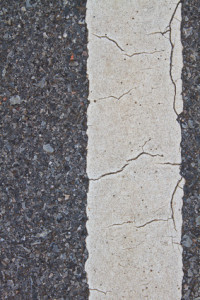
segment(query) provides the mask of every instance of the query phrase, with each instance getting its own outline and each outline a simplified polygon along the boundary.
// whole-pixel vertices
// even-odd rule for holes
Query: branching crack
[[[108,293],[112,291],[105,291],[107,292],[97,289],[93,288],[89,288],[90,291],[96,291],[100,293],[102,293],[106,295]]]
[[[142,149],[144,153],[144,147],[145,147],[147,143],[151,141],[151,138],[150,138],[146,141],[145,141],[141,148],[142,148]]]
[[[127,163],[118,170],[110,172],[103,174],[100,176],[96,178],[91,178],[88,180],[93,181],[97,181],[103,178],[104,177],[117,174],[122,172],[129,164],[131,162],[135,160],[136,160],[143,155],[152,156],[150,157],[155,157],[160,156],[158,157],[163,157],[163,155],[157,154],[153,154],[146,152],[145,153],[144,151],[140,153],[135,157],[127,160]]]
[[[176,83],[173,77],[172,72],[173,66],[173,62],[174,46],[175,46],[173,42],[172,41],[172,23],[175,18],[175,15],[179,6],[182,2],[182,0],[180,0],[177,4],[170,19],[169,24],[166,29],[166,30],[162,32],[163,31],[152,32],[147,35],[160,34],[165,37],[165,34],[168,33],[169,33],[169,39],[168,37],[170,44],[171,48],[170,57],[170,68],[169,72],[170,78],[174,88],[174,94],[173,105],[173,109],[176,115],[178,116],[178,113],[176,109],[176,100],[177,88]]]
[[[135,157],[127,160],[127,162],[130,162],[138,159],[140,156],[145,155],[153,157],[163,157],[163,155],[159,154],[153,154],[146,152],[142,151],[144,152],[142,152]]]
[[[181,183],[182,179],[182,176],[178,181],[174,189],[172,194],[170,203],[171,211],[171,217],[173,221],[175,231],[177,231],[176,226],[174,212],[174,207],[173,209],[174,201],[174,197],[178,188],[180,183]]]
[[[165,33],[166,34],[171,30],[168,29],[166,30],[162,32],[163,31],[158,31],[147,34],[147,35],[151,35],[160,34],[166,38],[168,39],[170,38],[165,37]]]

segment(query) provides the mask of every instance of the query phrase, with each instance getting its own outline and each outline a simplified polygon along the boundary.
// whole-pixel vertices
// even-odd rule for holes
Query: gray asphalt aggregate
[[[85,22],[86,0],[66,1],[56,0],[18,1],[2,0],[0,4],[0,17],[1,21],[0,38],[1,59],[0,126],[0,284],[0,299],[28,300],[35,299],[73,299],[84,300],[88,298],[88,288],[84,266],[88,254],[85,243],[86,235],[86,197],[88,186],[88,179],[86,173],[87,122],[86,113],[88,102],[88,82],[86,73],[87,51],[87,30]]]
[[[200,300],[200,1],[192,0],[184,0],[182,3],[182,15],[181,34],[183,49],[183,64],[184,64],[182,72],[183,88],[183,93],[182,91],[184,105],[183,112],[179,117],[182,130],[182,140],[181,144],[182,154],[182,161],[181,174],[185,179],[184,193],[182,214],[183,214],[182,240],[183,252],[183,269],[184,273],[182,295],[182,300]]]
[[[0,276],[0,299],[34,299],[87,300],[89,294],[84,265],[88,255],[85,243],[86,235],[86,198],[88,187],[86,168],[87,131],[88,83],[86,70],[87,56],[87,28],[85,22],[86,0],[37,0],[16,1],[2,0],[0,4],[0,48],[1,52],[0,71],[1,80],[0,103]],[[182,290],[182,300],[200,300],[200,71],[200,0],[182,0],[182,10],[181,36],[183,48],[183,68],[182,72],[184,109],[178,118],[182,132],[181,150],[182,154],[181,174],[185,179],[182,215],[183,219],[182,236],[184,276]]]

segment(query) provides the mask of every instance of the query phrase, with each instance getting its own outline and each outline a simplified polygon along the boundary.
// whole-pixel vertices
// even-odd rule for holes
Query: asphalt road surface
[[[88,184],[88,177],[86,171],[87,147],[87,116],[89,84],[86,71],[88,54],[87,49],[86,0],[34,0],[18,1],[2,0],[0,4],[0,17],[1,21],[0,38],[1,59],[0,68],[1,83],[0,100],[0,283],[0,299],[34,299],[85,300],[89,298],[89,289],[85,269],[85,263],[88,257],[86,246],[87,231],[86,226],[87,217],[86,212]],[[181,147],[182,155],[181,174],[185,180],[182,214],[183,218],[182,232],[183,266],[182,300],[200,300],[200,149],[200,36],[200,0],[182,0],[181,37],[183,48],[182,92],[184,109],[177,119],[181,126],[182,138]]]
[[[87,50],[87,31],[85,21],[85,1],[1,1],[1,103],[0,107],[1,169],[0,177],[1,191],[1,282],[0,286],[1,299],[88,299],[88,289],[84,267],[87,256],[87,251],[85,246],[86,230],[86,195],[88,184],[86,172],[86,149],[87,145],[86,124],[86,117],[88,86],[86,72]]]

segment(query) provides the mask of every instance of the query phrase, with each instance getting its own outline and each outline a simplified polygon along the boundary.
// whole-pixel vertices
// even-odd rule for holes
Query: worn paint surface
[[[179,173],[181,158],[180,150],[181,132],[176,116],[182,111],[181,85],[182,49],[180,38],[180,3],[167,1],[162,6],[159,0],[127,0],[123,1],[111,0],[88,0],[87,9],[87,21],[89,33],[89,48],[88,71],[90,87],[89,96],[90,103],[88,111],[88,147],[87,172],[90,179],[87,210],[88,218],[87,227],[88,231],[87,246],[89,253],[86,268],[90,290],[90,299],[153,299],[174,300],[181,299],[182,263],[180,240],[182,219],[181,214],[183,181]]]

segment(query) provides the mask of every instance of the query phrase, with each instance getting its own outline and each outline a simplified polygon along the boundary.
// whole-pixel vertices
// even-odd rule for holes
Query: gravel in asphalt
[[[16,1],[2,0],[0,6],[1,30],[1,59],[0,130],[0,197],[1,201],[0,210],[0,299],[28,299],[73,299],[84,300],[88,298],[88,289],[84,267],[87,256],[85,240],[87,234],[85,225],[86,221],[86,196],[88,185],[88,179],[86,173],[87,122],[86,117],[88,89],[88,82],[86,74],[87,48],[87,30],[85,22],[86,0],[73,1],[59,0]]]
[[[1,58],[0,71],[1,81],[0,104],[0,202],[0,283],[0,299],[88,299],[88,289],[84,267],[88,255],[85,245],[86,231],[86,195],[88,187],[88,179],[86,175],[86,154],[87,138],[86,112],[88,104],[88,82],[86,74],[87,48],[87,31],[85,21],[85,12],[86,0],[16,1],[2,0],[0,6],[1,32]],[[200,167],[200,77],[199,73],[200,65],[199,43],[200,21],[200,2],[195,0],[184,0],[182,4],[182,27],[183,61],[184,65],[182,74],[184,110],[179,119],[182,129],[182,166],[181,173],[186,181],[184,189],[182,238],[184,275],[182,300],[200,299]]]
[[[182,300],[200,300],[200,72],[199,74],[200,66],[200,35],[200,2],[193,0],[184,0],[182,4],[182,26],[181,26],[183,50],[183,63],[184,65],[182,73],[183,87],[183,97],[184,107],[183,112],[179,117],[180,122],[182,129],[182,141],[181,145],[182,151],[182,164],[181,175],[185,178],[186,182],[184,187],[183,210],[182,208],[183,218],[182,236],[183,256],[183,269],[184,273],[182,295],[183,293]]]

